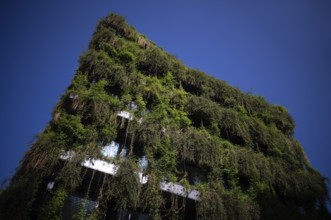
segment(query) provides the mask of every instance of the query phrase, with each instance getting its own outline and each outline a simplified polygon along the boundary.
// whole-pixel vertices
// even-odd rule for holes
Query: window
[[[81,215],[81,213],[84,217],[84,219],[89,217],[93,211],[97,206],[97,203],[98,202],[87,199],[72,195],[70,195],[65,202],[65,203],[63,207],[63,219],[73,219],[79,215]]]
[[[104,146],[101,152],[103,156],[104,156],[111,159],[115,159],[119,158],[122,159],[126,157],[128,153],[128,148],[126,146],[122,145],[122,146],[118,143],[114,141],[113,141],[108,145]]]

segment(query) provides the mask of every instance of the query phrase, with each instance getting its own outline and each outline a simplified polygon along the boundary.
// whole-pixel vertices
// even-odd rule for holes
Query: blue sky
[[[302,144],[312,165],[331,180],[331,150],[330,146],[331,96],[329,85],[331,77],[331,2],[326,0],[312,1],[300,0],[284,1],[286,0],[268,1],[177,0],[160,1],[150,0],[133,1],[125,0],[59,0],[55,1],[35,0],[30,1],[0,0],[0,44],[1,90],[0,125],[1,144],[0,151],[0,182],[11,175],[34,136],[42,131],[51,118],[51,111],[70,82],[78,65],[78,56],[85,51],[99,19],[112,12],[123,15],[131,25],[168,52],[175,55],[189,67],[197,68],[244,91],[265,97],[269,102],[286,106],[296,122],[295,136]]]

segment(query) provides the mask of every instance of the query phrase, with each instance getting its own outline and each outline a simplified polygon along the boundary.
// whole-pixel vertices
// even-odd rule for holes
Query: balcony
[[[87,168],[91,169],[108,174],[113,175],[115,175],[118,170],[119,166],[119,165],[99,159],[86,159],[80,164],[83,166]],[[73,157],[75,153],[73,152],[67,152],[59,157],[61,158],[59,159],[65,160],[69,160]],[[137,172],[138,175],[140,183],[143,184],[147,183],[148,179],[148,177],[143,175],[143,173],[141,172]]]
[[[188,198],[196,201],[200,199],[199,198],[200,192],[196,190],[190,190],[181,185],[177,183],[172,182],[162,181],[160,184],[160,188],[162,191],[172,193],[182,197]],[[91,169],[111,175],[115,175],[119,168],[119,165],[99,159],[87,159],[82,162],[82,166]],[[118,145],[114,142],[113,144],[103,147],[108,149],[106,150],[101,150],[107,155],[116,157],[116,150]],[[138,162],[140,167],[142,171],[147,168],[148,164],[147,158],[144,155]],[[148,181],[148,176],[144,175],[143,172],[137,172],[138,177],[141,184],[146,184]],[[75,152],[66,152],[60,156],[60,160],[68,160],[74,156]]]

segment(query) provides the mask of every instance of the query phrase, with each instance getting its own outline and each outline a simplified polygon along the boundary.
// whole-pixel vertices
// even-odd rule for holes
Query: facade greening
[[[80,64],[70,85],[55,107],[49,125],[38,136],[22,160],[8,187],[2,190],[0,196],[0,219],[326,219],[331,217],[325,206],[329,201],[326,179],[311,167],[299,142],[293,136],[294,122],[284,107],[269,104],[263,98],[244,93],[222,81],[211,77],[200,71],[188,68],[177,59],[140,34],[119,15],[111,14],[99,22],[87,50],[79,59]]]

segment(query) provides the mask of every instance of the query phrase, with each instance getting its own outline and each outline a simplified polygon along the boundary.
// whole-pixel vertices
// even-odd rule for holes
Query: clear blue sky
[[[146,0],[135,1],[123,0],[58,0],[54,1],[36,0],[26,1],[0,0],[0,67],[1,81],[0,133],[1,137],[0,160],[0,181],[12,175],[23,153],[28,149],[27,145],[35,135],[41,132],[51,118],[51,111],[70,82],[78,65],[78,57],[86,48],[99,19],[112,11],[125,16],[128,22],[154,42],[177,57],[190,67],[199,69],[244,91],[263,96],[270,102],[285,106],[296,121],[295,135],[302,144],[313,166],[325,176],[331,179],[331,149],[330,144],[331,132],[331,93],[329,85],[331,81],[331,1],[325,0],[314,1],[298,0],[257,1],[215,0],[170,0],[166,1]]]

